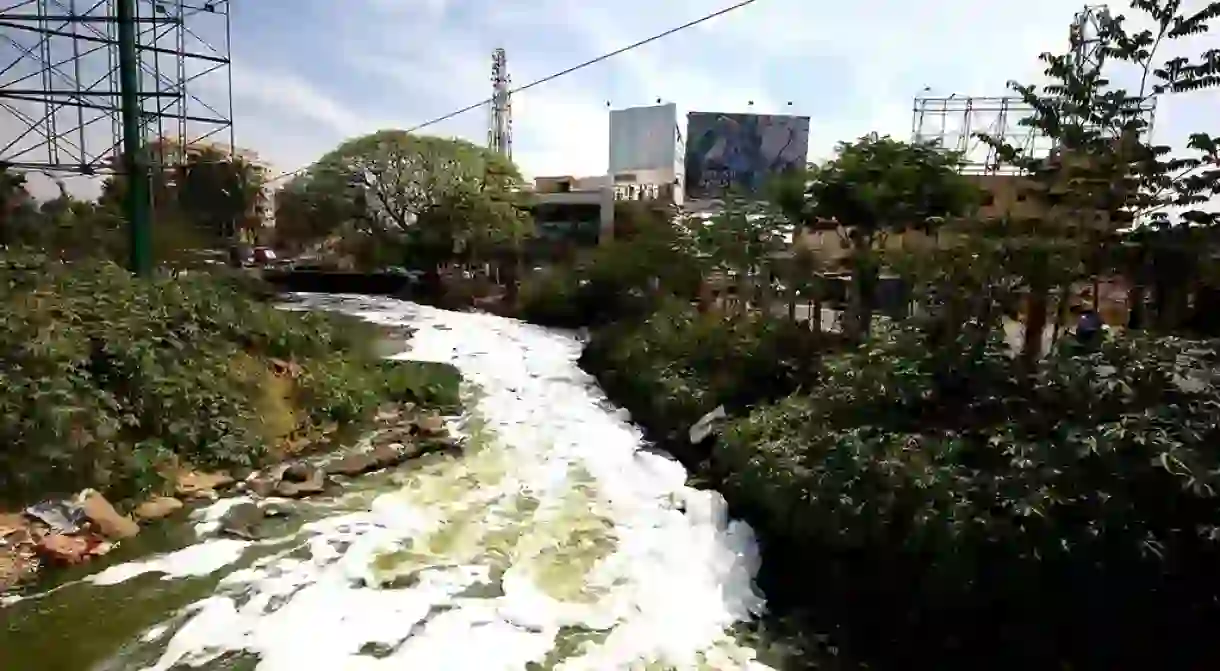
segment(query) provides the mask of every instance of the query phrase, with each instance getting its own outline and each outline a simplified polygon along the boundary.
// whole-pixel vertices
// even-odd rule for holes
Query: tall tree
[[[1132,0],[1131,7],[1143,14],[1149,29],[1129,30],[1125,16],[1101,15],[1093,46],[1096,62],[1088,67],[1073,53],[1040,55],[1051,83],[1041,86],[1013,84],[1013,89],[1035,112],[1021,123],[1054,140],[1057,149],[1048,156],[1036,156],[983,133],[980,137],[998,149],[1000,157],[1026,173],[1026,195],[1039,205],[1034,215],[1009,222],[1019,247],[1017,271],[1025,276],[1030,299],[1023,356],[1028,362],[1039,356],[1050,291],[1056,286],[1082,277],[1058,277],[1050,269],[1071,267],[1098,272],[1100,259],[1117,259],[1133,282],[1132,302],[1143,304],[1143,283],[1150,281],[1159,288],[1162,325],[1178,321],[1173,306],[1187,303],[1185,293],[1173,290],[1187,284],[1193,262],[1182,254],[1192,246],[1181,242],[1197,237],[1190,229],[1215,226],[1220,220],[1213,200],[1220,195],[1220,147],[1215,136],[1192,132],[1183,150],[1149,142],[1150,111],[1159,99],[1220,86],[1220,50],[1212,48],[1193,55],[1161,59],[1160,52],[1174,42],[1207,32],[1220,13],[1220,2],[1210,2],[1195,11],[1183,12],[1181,0]],[[1139,235],[1124,237],[1118,253],[1107,253],[1102,246],[1121,239],[1113,235],[1134,225],[1142,230]],[[1135,91],[1114,85],[1111,78],[1125,68],[1134,70]],[[1073,52],[1079,51],[1085,36],[1073,35]]]
[[[834,158],[811,170],[806,215],[811,228],[838,231],[849,251],[848,259],[853,277],[853,288],[845,321],[845,332],[856,337],[867,334],[871,323],[874,297],[881,270],[879,252],[888,236],[914,230],[932,231],[941,223],[967,214],[981,202],[981,193],[974,184],[960,174],[961,154],[945,151],[932,143],[909,143],[873,134],[849,143],[841,143]]]
[[[494,256],[490,249],[516,246],[529,230],[529,220],[523,209],[520,172],[507,158],[466,141],[414,135],[398,130],[384,130],[346,142],[312,165],[304,181],[294,185],[288,202],[319,210],[341,213],[348,223],[349,235],[365,235],[383,246],[401,248],[406,259],[430,269],[444,261],[475,256]]]
[[[793,233],[793,226],[777,209],[763,202],[751,202],[730,196],[721,210],[709,218],[691,217],[688,222],[696,250],[711,270],[718,272],[733,280],[743,303],[754,301],[764,310],[770,310],[771,280],[780,262],[780,255],[788,249]]]
[[[192,237],[208,245],[227,244],[243,237],[251,237],[264,223],[270,204],[266,193],[267,169],[256,157],[212,143],[195,143],[184,146],[169,137],[148,143],[144,148],[151,171],[151,189],[156,227],[165,229],[168,219],[192,232]],[[121,202],[126,189],[126,178],[121,174],[116,174],[104,182],[101,202],[115,208]]]

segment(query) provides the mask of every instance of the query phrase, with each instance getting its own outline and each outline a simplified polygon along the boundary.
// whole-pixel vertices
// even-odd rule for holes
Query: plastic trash
[[[710,412],[701,417],[689,430],[689,439],[691,444],[697,444],[702,442],[710,436],[714,431],[718,422],[726,418],[727,414],[723,405],[720,405]]]
[[[81,507],[67,501],[45,501],[28,507],[23,511],[25,515],[46,524],[54,533],[71,534],[79,532],[87,520]]]

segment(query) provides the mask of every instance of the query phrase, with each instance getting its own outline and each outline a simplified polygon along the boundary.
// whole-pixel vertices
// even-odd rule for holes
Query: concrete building
[[[660,105],[611,110],[609,124],[609,159],[606,174],[597,176],[541,176],[534,178],[532,211],[542,244],[558,248],[596,244],[614,239],[614,202],[628,200],[681,205],[683,200],[682,171],[684,149],[675,104]]]
[[[984,199],[978,211],[978,217],[982,219],[992,219],[1004,216],[1031,217],[1038,213],[1039,203],[1028,198],[1024,192],[1023,177],[1009,174],[979,174],[965,176],[984,190]],[[815,251],[819,259],[825,263],[833,264],[843,259],[847,254],[847,249],[843,242],[843,231],[803,231],[797,238],[797,244]],[[886,249],[890,251],[910,250],[933,244],[951,244],[954,238],[953,234],[945,232],[938,235],[936,240],[922,233],[911,232],[890,236],[886,241]]]
[[[533,186],[531,212],[534,218],[539,247],[533,251],[542,256],[562,254],[569,249],[596,245],[601,239],[607,212],[612,216],[612,201],[613,193],[607,177],[541,176],[535,178]]]

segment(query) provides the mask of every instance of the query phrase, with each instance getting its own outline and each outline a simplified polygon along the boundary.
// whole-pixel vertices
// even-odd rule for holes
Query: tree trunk
[[[1039,277],[1031,284],[1023,337],[1023,344],[1021,354],[1021,361],[1026,370],[1031,370],[1040,358],[1042,354],[1043,337],[1047,322],[1047,317],[1050,288],[1043,277]]]
[[[1145,301],[1146,289],[1141,283],[1133,283],[1128,290],[1126,298],[1128,314],[1126,327],[1130,330],[1139,330],[1144,328],[1146,320],[1145,313]]]
[[[1051,340],[1052,345],[1058,342],[1065,325],[1068,312],[1071,291],[1070,286],[1065,286],[1059,293],[1058,299],[1056,305],[1056,318],[1053,327],[1052,339]]]

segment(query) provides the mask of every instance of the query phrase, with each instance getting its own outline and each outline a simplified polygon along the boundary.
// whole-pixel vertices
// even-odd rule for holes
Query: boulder
[[[35,546],[35,550],[38,555],[50,563],[61,565],[71,565],[78,564],[85,560],[90,554],[90,543],[85,537],[62,534],[53,534],[41,538]]]
[[[134,514],[137,519],[143,521],[150,521],[164,518],[174,513],[183,507],[183,502],[176,498],[162,496],[153,498],[142,503],[135,508]]]
[[[317,468],[306,462],[294,462],[283,468],[280,478],[282,480],[295,483],[301,483],[310,480]]]
[[[311,465],[305,479],[298,482],[283,480],[276,484],[274,494],[286,498],[296,498],[321,493],[325,490],[326,482],[326,473],[319,467]]]
[[[461,452],[461,445],[458,441],[446,436],[437,436],[418,440],[413,447],[414,452],[411,456],[412,458],[434,453],[446,453],[452,455],[459,455]]]
[[[261,498],[266,498],[272,496],[275,492],[278,482],[276,478],[266,473],[256,473],[244,482],[245,490],[250,493]]]
[[[380,409],[377,414],[375,419],[377,422],[386,423],[399,419],[402,414],[402,409],[398,407],[388,406]]]
[[[176,491],[179,496],[190,499],[216,499],[217,491],[233,484],[235,480],[230,474],[222,472],[209,473],[186,471],[178,475],[176,485]]]
[[[398,465],[410,458],[411,454],[402,443],[390,443],[388,444],[374,447],[369,453],[377,469],[386,468]]]
[[[413,424],[417,433],[421,435],[430,436],[441,435],[447,433],[447,428],[444,420],[441,416],[433,414],[416,419]]]
[[[264,510],[254,503],[244,502],[233,505],[227,510],[219,521],[219,531],[223,534],[243,539],[250,540],[256,539],[258,535],[258,526],[265,517]]]
[[[325,470],[328,475],[356,476],[377,469],[377,460],[371,452],[360,452],[347,455],[331,461],[325,465]]]
[[[80,505],[84,515],[107,538],[118,539],[129,538],[139,533],[139,525],[129,517],[120,515],[111,504],[99,493],[93,490],[84,490],[79,497]]]
[[[290,516],[295,513],[294,503],[281,499],[270,499],[259,504],[265,518],[277,518]]]
[[[375,435],[372,441],[373,445],[382,445],[396,443],[404,443],[410,441],[415,431],[414,427],[409,425],[389,428],[379,432]]]

